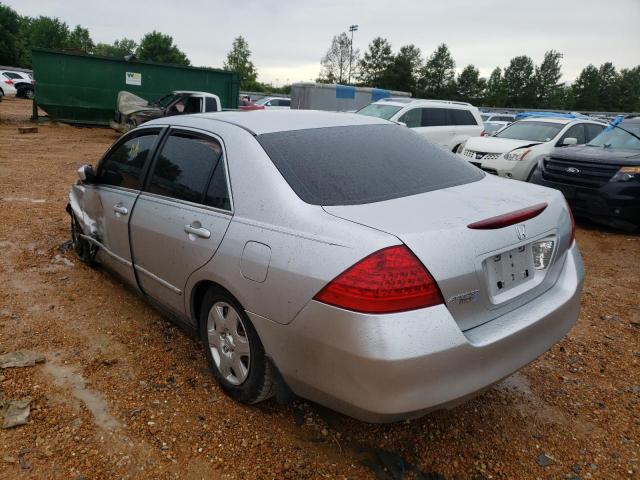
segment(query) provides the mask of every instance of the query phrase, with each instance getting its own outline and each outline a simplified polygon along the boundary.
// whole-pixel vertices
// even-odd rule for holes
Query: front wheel
[[[75,217],[72,213],[71,216],[71,237],[74,251],[80,260],[88,265],[94,265],[94,247],[86,240],[80,236],[82,234],[82,230]]]
[[[201,339],[209,366],[214,376],[226,393],[237,401],[247,404],[253,404],[267,399],[273,395],[273,368],[266,356],[261,342],[245,311],[231,295],[221,289],[211,288],[204,296],[200,317],[200,331]]]

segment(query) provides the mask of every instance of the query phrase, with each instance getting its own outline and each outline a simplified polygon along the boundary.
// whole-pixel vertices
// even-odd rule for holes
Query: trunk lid
[[[346,220],[365,225],[396,236],[414,252],[437,281],[449,310],[462,330],[473,328],[508,312],[538,296],[554,284],[561,270],[571,233],[571,226],[564,199],[557,191],[529,184],[487,176],[483,180],[459,186],[371,204],[347,206],[323,206],[328,213]],[[529,207],[546,202],[548,207],[536,217],[514,225],[490,230],[477,230],[468,228],[469,224]],[[533,270],[527,278],[518,279],[511,283],[503,276],[532,269],[531,244],[543,239],[555,241],[551,264],[543,271]],[[519,238],[516,225],[525,225],[526,238]],[[497,281],[506,282],[506,286],[498,288]],[[507,261],[509,254],[516,258]]]

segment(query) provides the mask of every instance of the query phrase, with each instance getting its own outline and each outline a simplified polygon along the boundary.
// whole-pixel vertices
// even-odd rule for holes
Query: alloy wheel
[[[214,304],[210,310],[207,319],[207,334],[208,344],[215,364],[222,377],[232,385],[241,385],[247,378],[249,373],[251,354],[251,350],[244,323],[240,315],[233,306],[228,303],[220,301]]]

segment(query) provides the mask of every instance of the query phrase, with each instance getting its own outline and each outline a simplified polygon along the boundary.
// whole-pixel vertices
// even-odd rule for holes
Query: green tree
[[[619,104],[619,76],[615,68],[611,62],[606,62],[600,66],[598,73],[599,79],[598,92],[598,96],[600,104],[599,108],[606,111],[615,111]]]
[[[504,78],[507,96],[507,107],[531,108],[535,106],[536,100],[536,87],[534,75],[534,65],[531,58],[523,55],[512,59],[509,66],[505,69]]]
[[[486,80],[480,77],[479,71],[474,65],[467,65],[460,74],[457,79],[456,86],[457,95],[460,100],[476,104],[480,103],[487,85]]]
[[[394,58],[390,42],[386,39],[381,37],[375,37],[368,47],[368,51],[365,52],[359,63],[359,70],[358,77],[361,83],[367,86],[378,87],[386,87],[386,78],[393,63]]]
[[[126,38],[114,41],[114,44],[98,43],[94,49],[94,53],[98,55],[109,56],[120,58],[122,58],[128,55],[134,55],[138,47],[137,43],[133,40]]]
[[[600,77],[598,69],[591,64],[584,68],[572,86],[572,92],[574,99],[574,108],[578,110],[598,110],[600,107],[599,97],[600,89]]]
[[[412,93],[416,97],[418,90],[418,81],[419,73],[423,63],[420,49],[414,45],[410,44],[400,48],[399,52],[394,56],[393,61],[385,77],[385,81],[387,88],[401,91],[407,91]]]
[[[0,33],[2,31],[0,43],[0,65],[13,66],[19,66],[23,65],[25,52],[21,34],[21,18],[13,9],[7,6],[0,4]]]
[[[421,70],[421,77],[419,81],[421,90],[421,94],[428,98],[445,99],[453,93],[452,88],[455,78],[455,62],[446,44],[442,43],[437,48],[428,59]]]
[[[84,28],[79,25],[76,25],[75,29],[71,31],[67,39],[66,43],[66,47],[69,48],[80,49],[88,53],[92,52],[95,46],[92,40],[88,29]]]
[[[502,70],[497,66],[492,72],[487,82],[484,101],[485,105],[495,107],[504,107],[507,102],[507,95],[505,83],[502,74]]]
[[[331,83],[346,83],[348,79],[350,64],[352,69],[358,65],[359,57],[359,49],[352,49],[351,40],[345,32],[333,37],[330,47],[325,55],[321,60],[321,67],[320,78],[324,81]],[[354,76],[353,70],[351,75]]]
[[[154,31],[145,35],[142,39],[136,53],[136,57],[142,60],[151,61],[161,63],[168,63],[180,65],[190,65],[190,62],[185,53],[180,50],[173,42],[173,38],[169,35],[163,34],[154,30]]]
[[[226,60],[224,63],[224,69],[234,71],[238,73],[240,78],[240,88],[243,90],[255,90],[257,85],[257,73],[254,65],[250,58],[251,54],[248,43],[241,35],[233,40],[232,49],[228,52]]]
[[[560,59],[562,58],[562,54],[554,50],[550,50],[545,53],[543,61],[540,66],[535,68],[536,106],[543,108],[561,108],[563,101],[563,84],[559,82],[561,75]]]
[[[629,112],[640,112],[640,66],[633,67],[635,68],[621,70],[617,80],[618,101],[615,110]]]
[[[67,24],[55,18],[40,16],[36,18],[24,18],[22,23],[24,43],[26,47],[25,58],[25,63],[30,66],[31,64],[31,48],[44,48],[61,49],[66,47],[70,32]]]

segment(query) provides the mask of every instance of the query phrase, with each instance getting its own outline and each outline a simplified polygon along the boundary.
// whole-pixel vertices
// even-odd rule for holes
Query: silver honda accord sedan
[[[178,116],[154,120],[127,133],[112,146],[94,168],[87,165],[79,168],[80,181],[71,187],[68,208],[75,251],[83,261],[109,268],[172,319],[198,334],[214,377],[232,398],[250,404],[269,398],[276,392],[290,392],[366,421],[383,422],[419,416],[430,410],[450,406],[487,388],[537,358],[565,335],[578,318],[583,269],[569,209],[559,191],[488,175],[402,126],[368,116],[310,111],[257,111]]]

